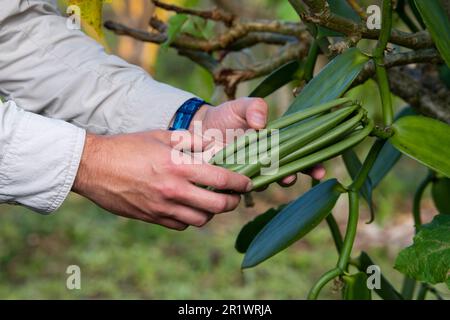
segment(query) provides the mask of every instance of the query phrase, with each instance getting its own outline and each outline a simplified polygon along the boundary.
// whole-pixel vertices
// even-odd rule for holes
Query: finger
[[[197,209],[211,213],[218,214],[231,211],[235,209],[239,204],[241,198],[240,195],[234,194],[229,194],[219,193],[207,190],[192,184],[187,183],[179,186],[183,191],[174,199],[181,203]]]
[[[297,175],[295,174],[283,178],[282,180],[278,182],[280,186],[287,187],[291,186],[295,184],[297,180]]]
[[[266,190],[269,186],[270,185],[266,185],[266,186],[259,188],[253,191],[258,192],[262,192]]]
[[[257,129],[261,129],[265,127],[267,121],[268,109],[268,105],[263,99],[259,98],[241,98],[225,103],[225,105],[230,105],[234,121],[235,121],[237,125],[240,121],[244,121],[234,128],[241,128],[245,129],[250,128]]]
[[[242,193],[251,191],[252,187],[251,180],[245,176],[220,167],[207,164],[195,165],[185,166],[185,175],[191,182],[220,190],[227,190]]]
[[[254,129],[262,129],[266,126],[268,114],[268,105],[263,99],[259,98],[251,98],[246,101],[246,107],[245,118],[249,126]]]
[[[181,223],[198,227],[204,226],[204,225],[211,220],[214,215],[210,213],[202,211],[186,206],[173,203],[171,205],[170,212],[167,213],[167,218],[175,220]]]
[[[166,227],[170,229],[181,231],[185,230],[188,226],[188,225],[179,221],[173,219],[167,218],[162,218],[160,217],[155,219],[154,215],[150,215],[140,211],[139,213],[134,214],[131,218],[145,222],[160,225]]]
[[[157,223],[158,224],[167,228],[179,231],[182,231],[186,229],[189,225],[172,219],[160,218]]]
[[[314,167],[307,170],[303,173],[310,175],[313,178],[317,180],[321,180],[325,177],[326,173],[326,171],[323,165],[319,164]]]

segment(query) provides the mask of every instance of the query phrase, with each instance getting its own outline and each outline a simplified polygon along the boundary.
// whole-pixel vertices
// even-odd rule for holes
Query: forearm
[[[0,0],[1,5],[5,5],[9,15],[0,14],[0,93],[32,112],[67,121],[94,133],[107,134],[134,132],[153,129],[166,129],[177,109],[194,95],[155,81],[141,68],[130,64],[115,56],[106,54],[101,46],[78,30],[69,30],[66,26],[66,19],[58,15],[56,9],[45,1],[14,1],[20,5],[12,5],[11,1]]]

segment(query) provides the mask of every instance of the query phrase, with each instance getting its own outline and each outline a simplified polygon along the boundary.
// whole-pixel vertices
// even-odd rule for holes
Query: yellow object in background
[[[103,0],[68,0],[68,5],[77,5],[80,9],[80,13],[82,22],[86,24],[93,29],[98,37],[103,38],[102,23],[102,15],[103,3],[107,1]]]
[[[129,25],[136,28],[150,31],[148,24],[150,16],[155,15],[164,22],[167,22],[171,14],[167,11],[152,7],[151,2],[147,0],[136,0],[130,1],[118,0],[114,1],[110,0],[65,0],[66,5],[77,5],[80,9],[80,16],[83,28],[87,34],[105,47],[107,51],[111,51],[108,44],[105,39],[102,25],[103,21],[103,5],[107,3],[111,4],[112,10],[117,17],[121,17],[129,21]],[[153,73],[157,58],[160,46],[152,43],[139,42],[134,39],[126,37],[118,37],[117,54],[128,61],[139,65],[149,72]],[[188,0],[172,0],[171,3],[177,5],[184,5]]]

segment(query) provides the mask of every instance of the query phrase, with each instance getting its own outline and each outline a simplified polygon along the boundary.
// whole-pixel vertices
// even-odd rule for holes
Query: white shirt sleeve
[[[0,93],[28,111],[67,121],[94,133],[107,134],[134,132],[153,129],[167,129],[177,109],[187,100],[193,97],[192,94],[155,81],[149,74],[139,67],[128,63],[116,56],[107,54],[102,47],[79,30],[70,30],[66,25],[66,18],[59,15],[57,9],[51,1],[37,0],[0,0],[0,67]]]
[[[41,213],[50,213],[56,210],[63,202],[70,191],[76,175],[85,140],[85,131],[64,121],[44,117],[18,108],[14,102],[9,101],[4,104],[0,103],[0,203],[20,204]]]
[[[176,110],[193,95],[161,83],[154,80],[142,69],[105,52],[103,48],[80,31],[67,29],[65,18],[59,15],[53,1],[35,0],[0,0],[0,93],[9,101],[0,107],[0,203],[14,203],[23,205],[41,213],[51,213],[59,207],[70,191],[77,172],[85,140],[85,129],[90,132],[100,134],[124,133],[167,128]]]

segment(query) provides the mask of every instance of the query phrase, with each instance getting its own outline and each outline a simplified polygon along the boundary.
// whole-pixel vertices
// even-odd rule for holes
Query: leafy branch
[[[155,6],[165,10],[198,17],[223,24],[223,31],[208,39],[182,31],[168,45],[177,50],[179,54],[188,58],[205,68],[212,76],[216,85],[223,85],[228,98],[233,98],[240,83],[269,74],[287,62],[304,59],[314,47],[312,38],[306,25],[301,23],[262,19],[249,19],[241,18],[222,9],[200,10],[185,8],[160,1],[154,1]],[[387,68],[414,63],[441,63],[442,59],[433,47],[433,43],[427,31],[411,34],[393,30],[390,39],[392,43],[414,49],[427,48],[418,52],[414,51],[390,55],[386,55],[384,63]],[[374,30],[368,30],[364,23],[358,23],[332,13],[324,1],[318,1],[307,14],[303,16],[304,21],[312,21],[317,24],[339,32],[351,39],[377,39],[380,31]],[[168,25],[156,17],[152,17],[149,23],[153,30],[149,32],[145,30],[138,30],[116,22],[110,21],[105,22],[105,27],[119,35],[129,36],[138,40],[159,44],[168,43]],[[274,54],[262,61],[258,61],[243,68],[235,68],[227,66],[224,57],[230,52],[244,50],[260,43],[278,47],[278,53]],[[428,104],[422,108],[428,109],[433,116],[439,117],[440,112],[433,112],[433,107]],[[368,65],[365,79],[362,75],[358,80],[367,79],[371,76],[372,67]],[[311,5],[315,1],[304,1]],[[306,76],[312,72],[306,70]],[[314,66],[309,62],[308,67]]]

